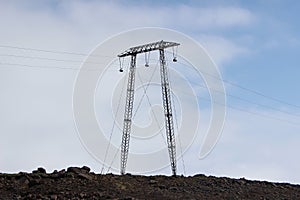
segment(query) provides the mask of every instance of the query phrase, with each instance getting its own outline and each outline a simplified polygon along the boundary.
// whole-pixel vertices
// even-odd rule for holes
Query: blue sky
[[[99,171],[99,164],[85,151],[77,137],[72,114],[72,91],[77,72],[58,70],[8,65],[4,63],[34,66],[54,66],[56,62],[42,60],[4,56],[4,54],[12,54],[30,57],[43,57],[84,61],[82,57],[16,49],[3,47],[3,45],[60,51],[88,53],[100,43],[109,37],[120,32],[141,27],[158,27],[174,29],[192,37],[206,49],[220,69],[223,79],[248,89],[244,90],[231,84],[225,84],[227,93],[257,103],[253,104],[228,96],[228,105],[247,111],[243,113],[237,109],[228,108],[226,122],[222,136],[214,151],[203,160],[195,160],[198,149],[196,144],[185,156],[188,175],[199,173],[218,176],[243,177],[254,179],[300,183],[300,176],[298,172],[300,165],[298,157],[300,136],[300,116],[300,94],[298,90],[300,70],[299,66],[300,34],[299,14],[300,2],[296,1],[153,1],[131,1],[125,4],[121,1],[85,1],[81,0],[69,1],[38,1],[30,0],[25,2],[15,1],[0,1],[0,47],[0,85],[2,93],[0,103],[1,115],[0,172],[31,171],[42,164],[48,171],[72,165],[90,165],[94,171]],[[60,66],[79,68],[79,63],[59,63]],[[250,89],[269,97],[266,98],[249,91]],[[270,98],[281,100],[287,103],[275,101]],[[161,173],[168,173],[168,168]],[[275,107],[269,110],[266,106]],[[201,144],[200,138],[196,143]]]

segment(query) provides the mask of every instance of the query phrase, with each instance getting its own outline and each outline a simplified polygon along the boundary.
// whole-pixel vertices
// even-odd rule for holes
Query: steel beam
[[[171,99],[170,87],[168,77],[168,70],[165,59],[165,54],[164,49],[171,47],[174,47],[180,44],[172,42],[167,42],[162,40],[162,41],[147,44],[134,47],[131,48],[118,55],[118,57],[122,57],[131,56],[131,61],[128,80],[126,101],[124,117],[123,130],[121,148],[121,175],[125,174],[127,160],[128,160],[129,143],[132,120],[132,114],[134,98],[135,71],[136,67],[136,58],[137,54],[158,50],[159,50],[160,60],[160,69],[161,81],[163,104],[164,110],[167,139],[168,149],[172,172],[173,175],[176,175],[176,152],[174,128],[172,112]]]
[[[176,175],[176,148],[175,143],[174,126],[172,112],[171,100],[170,87],[168,77],[168,71],[167,66],[165,60],[164,49],[160,49],[159,51],[160,55],[160,64],[161,84],[162,89],[163,105],[164,109],[165,121],[167,140],[168,148],[171,166],[172,171],[173,175]]]
[[[127,88],[127,92],[125,109],[124,116],[123,131],[121,147],[121,174],[125,174],[126,165],[128,157],[129,145],[131,127],[132,119],[132,114],[134,98],[134,91],[135,79],[136,59],[136,54],[132,54],[134,55],[131,55],[131,62],[130,66],[129,73]]]

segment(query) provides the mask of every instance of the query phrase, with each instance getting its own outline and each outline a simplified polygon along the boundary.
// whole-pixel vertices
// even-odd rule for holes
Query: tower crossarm
[[[124,57],[132,55],[136,55],[136,54],[148,52],[156,50],[161,50],[166,48],[178,46],[179,44],[180,43],[170,42],[169,42],[161,40],[162,41],[147,44],[134,47],[130,48],[117,56],[120,57]]]
[[[159,50],[160,60],[160,66],[161,82],[163,103],[165,118],[165,122],[168,148],[172,171],[173,175],[176,175],[176,146],[172,113],[171,97],[171,93],[170,86],[168,78],[168,70],[165,57],[165,49],[170,47],[174,47],[179,45],[179,43],[172,42],[168,42],[161,40],[162,41],[147,44],[130,48],[124,52],[118,55],[119,59],[121,57],[131,56],[131,63],[129,71],[127,88],[127,92],[125,109],[124,118],[122,139],[121,148],[121,175],[125,174],[126,166],[128,158],[130,136],[132,120],[132,114],[134,99],[135,72],[136,68],[136,60],[137,54],[152,51]]]

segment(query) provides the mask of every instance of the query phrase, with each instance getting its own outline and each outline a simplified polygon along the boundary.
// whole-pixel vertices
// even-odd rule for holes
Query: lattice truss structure
[[[130,48],[117,56],[120,58],[130,56],[131,56],[131,60],[128,79],[125,109],[124,116],[123,130],[121,148],[121,174],[125,174],[126,166],[128,158],[130,135],[132,120],[132,114],[134,99],[135,74],[136,66],[136,58],[137,54],[139,54],[157,50],[159,50],[160,68],[161,83],[163,102],[167,140],[168,150],[170,159],[172,174],[176,176],[176,152],[175,139],[173,118],[171,101],[170,86],[168,78],[168,72],[165,57],[165,48],[175,47],[179,46],[179,43],[162,41],[151,43]]]

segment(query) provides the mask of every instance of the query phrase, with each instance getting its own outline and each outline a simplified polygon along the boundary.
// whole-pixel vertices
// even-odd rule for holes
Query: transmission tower
[[[165,123],[168,149],[170,160],[172,172],[173,175],[176,175],[176,151],[174,129],[172,111],[171,101],[170,86],[168,78],[168,71],[165,58],[165,49],[171,47],[176,47],[180,44],[172,42],[167,42],[162,40],[158,42],[142,45],[130,48],[124,52],[118,55],[119,58],[129,56],[131,56],[131,60],[128,79],[126,101],[124,117],[123,130],[121,148],[121,175],[125,174],[127,160],[128,158],[129,144],[131,127],[132,119],[132,114],[134,98],[135,73],[136,65],[136,58],[137,54],[144,53],[152,51],[159,50],[160,66],[161,83],[163,103],[165,119]],[[176,62],[176,57],[172,60]],[[120,72],[124,71],[121,67]]]

